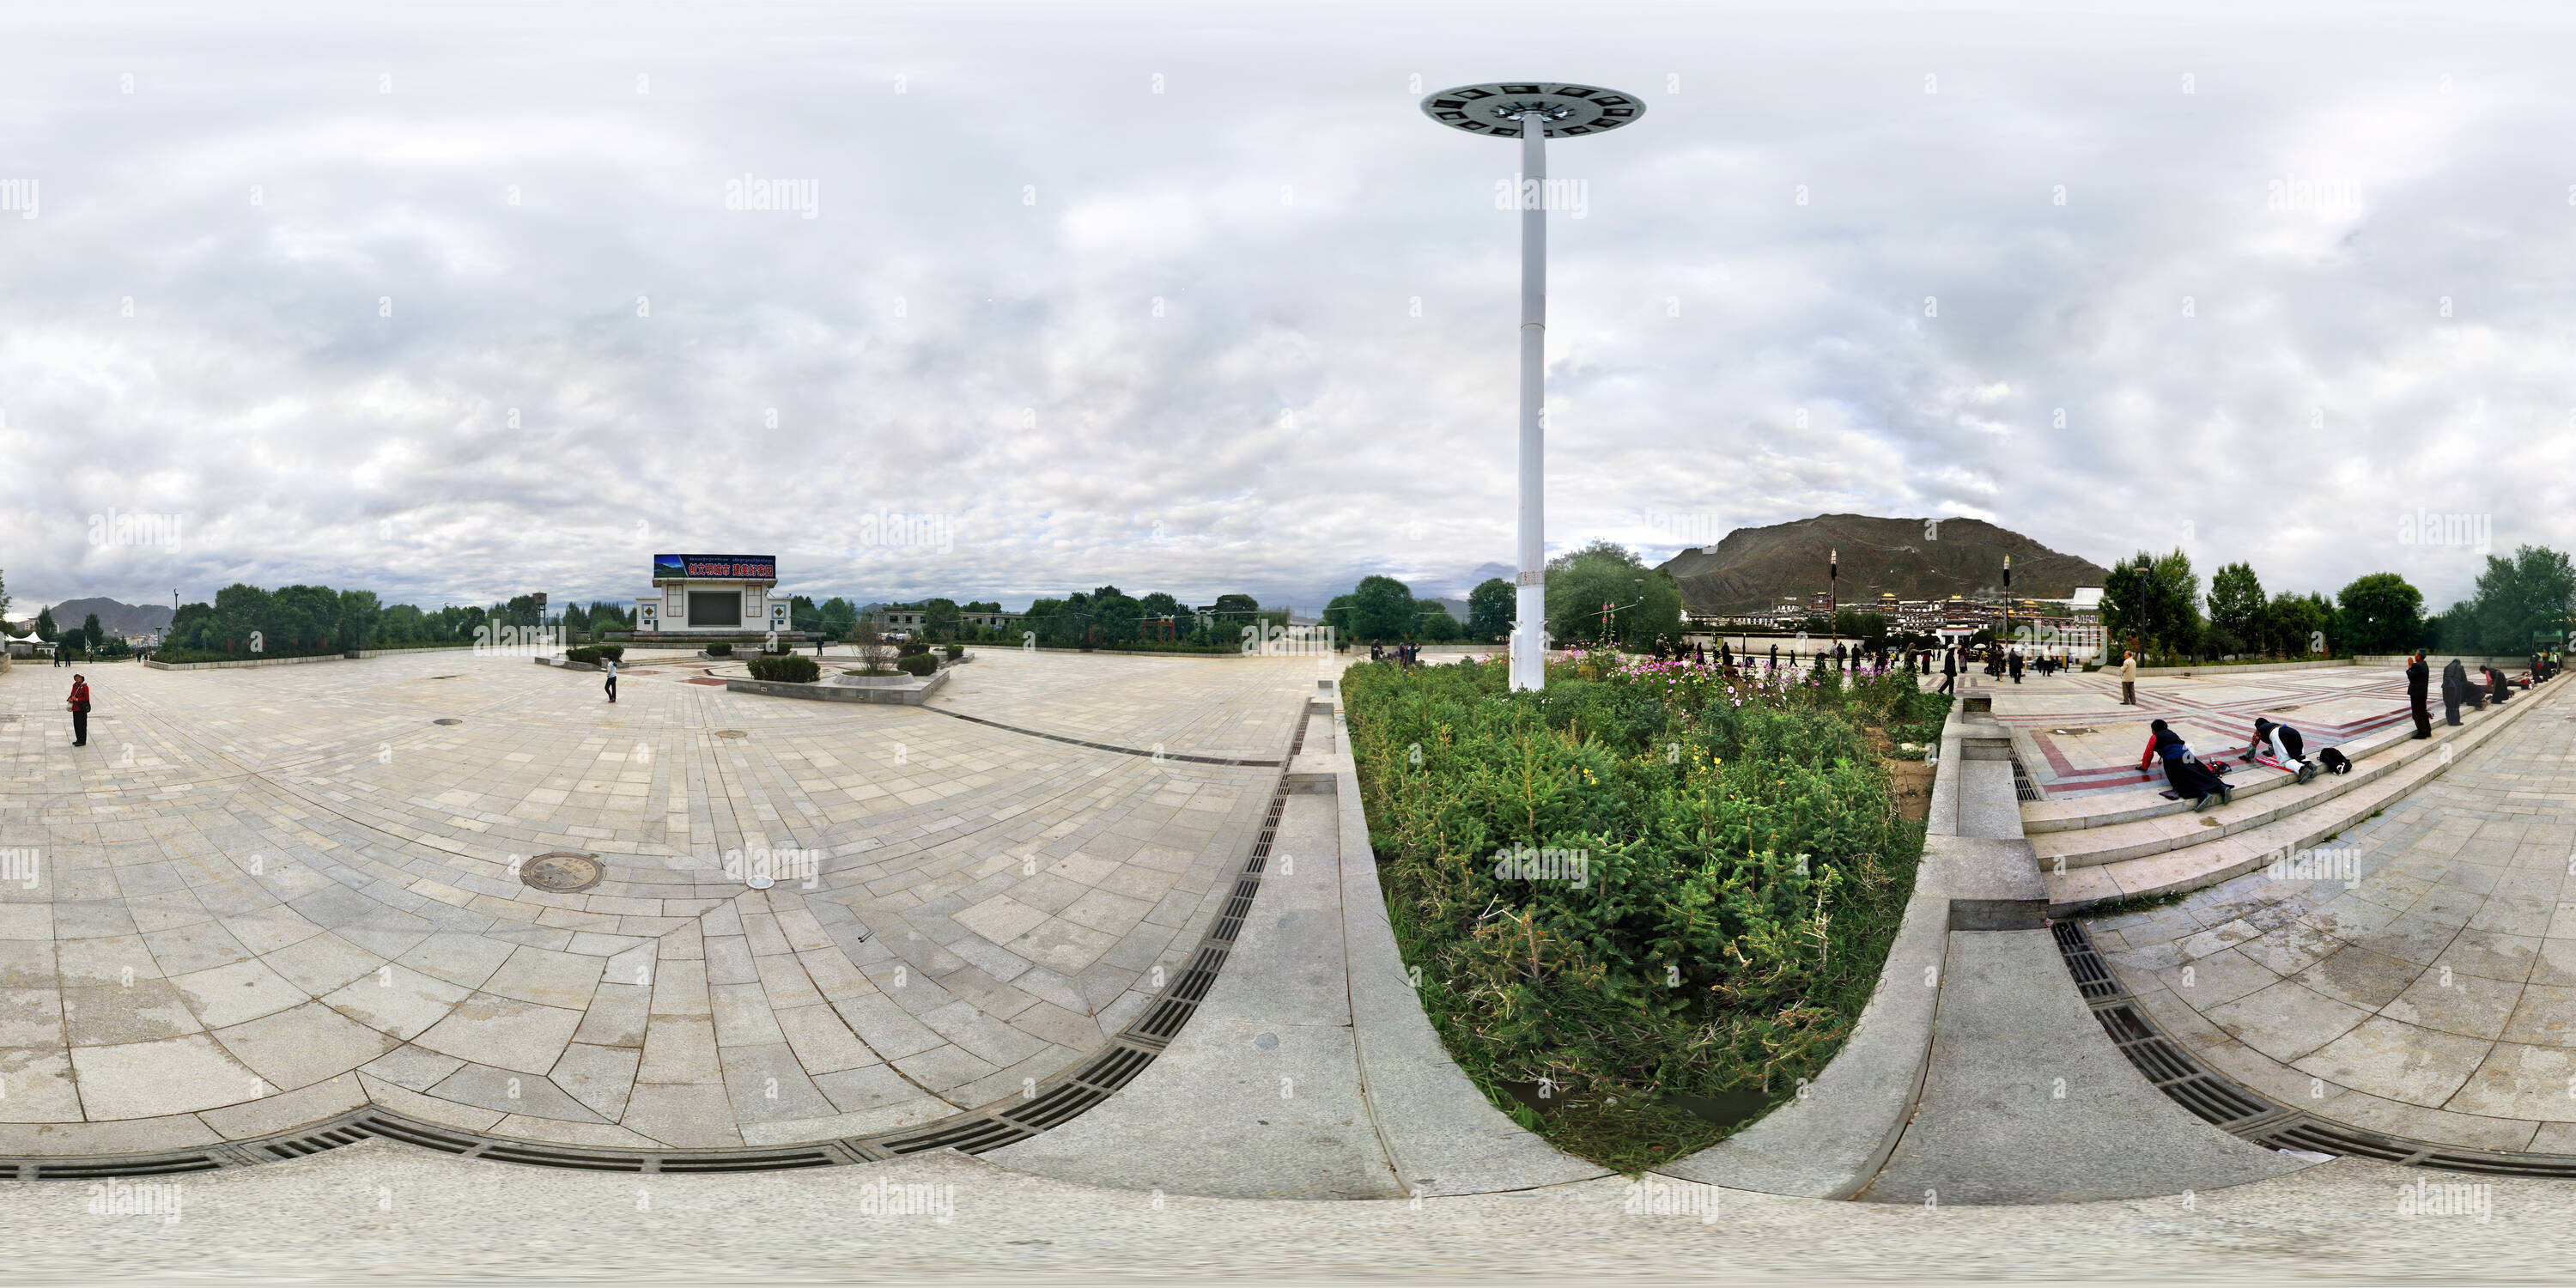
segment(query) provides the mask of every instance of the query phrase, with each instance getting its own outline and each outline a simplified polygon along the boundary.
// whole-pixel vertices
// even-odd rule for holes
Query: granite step
[[[2289,790],[2308,793],[2280,803],[2296,809],[2239,802],[2240,825],[2199,828],[2202,834],[2162,848],[2108,861],[2057,863],[2066,852],[2041,852],[2042,876],[2048,891],[2050,917],[2062,917],[2108,902],[2198,889],[2240,876],[2339,835],[2402,800],[2461,756],[2500,732],[2521,715],[2556,696],[2545,688],[2529,706],[2510,705],[2450,733],[2456,738],[2418,743],[2419,750],[2449,743],[2450,757],[2424,750],[2385,759],[2366,777],[2363,770]],[[2086,834],[2069,833],[2033,838],[2036,845]],[[2124,824],[2091,831],[2114,832],[2143,825]],[[2331,781],[2340,789],[2318,794],[2314,789]]]

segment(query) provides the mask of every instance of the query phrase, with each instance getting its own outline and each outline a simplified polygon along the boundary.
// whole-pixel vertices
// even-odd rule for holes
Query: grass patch
[[[1363,663],[1345,675],[1351,744],[1399,948],[1419,976],[1419,999],[1458,1065],[1499,1108],[1569,1153],[1633,1173],[1706,1146],[1794,1095],[1835,1054],[1869,999],[1912,888],[1923,826],[1901,814],[1887,763],[1893,729],[1936,731],[1950,699],[1918,693],[1903,675],[1848,684],[1813,674],[1728,678],[1707,667],[1600,659],[1554,665],[1544,694],[1511,694],[1502,663],[1416,667]]]

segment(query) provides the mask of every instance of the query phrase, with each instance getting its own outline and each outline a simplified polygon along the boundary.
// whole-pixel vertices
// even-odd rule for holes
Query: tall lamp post
[[[1432,120],[1473,134],[1520,138],[1522,159],[1518,188],[1522,241],[1518,465],[1519,482],[1517,615],[1510,655],[1510,685],[1515,691],[1544,688],[1543,389],[1544,383],[1546,198],[1544,140],[1597,134],[1631,122],[1644,114],[1644,104],[1632,96],[1591,86],[1553,82],[1475,84],[1427,95],[1420,107]]]

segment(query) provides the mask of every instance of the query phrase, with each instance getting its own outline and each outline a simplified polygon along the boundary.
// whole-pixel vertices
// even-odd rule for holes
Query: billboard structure
[[[676,554],[653,555],[653,594],[637,601],[636,639],[732,639],[775,636],[783,642],[800,636],[789,628],[789,600],[772,593],[777,581],[776,558],[768,555]]]

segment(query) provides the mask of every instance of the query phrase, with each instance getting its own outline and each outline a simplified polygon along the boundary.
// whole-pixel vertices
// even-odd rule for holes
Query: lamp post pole
[[[1598,133],[1631,122],[1645,112],[1642,103],[1631,96],[1595,87],[1557,82],[1464,85],[1427,96],[1420,106],[1434,121],[1475,134],[1520,139],[1521,165],[1516,203],[1521,213],[1521,315],[1519,329],[1518,520],[1515,590],[1517,615],[1510,653],[1510,687],[1515,690],[1542,690],[1545,680],[1544,432],[1546,202],[1545,140]]]

